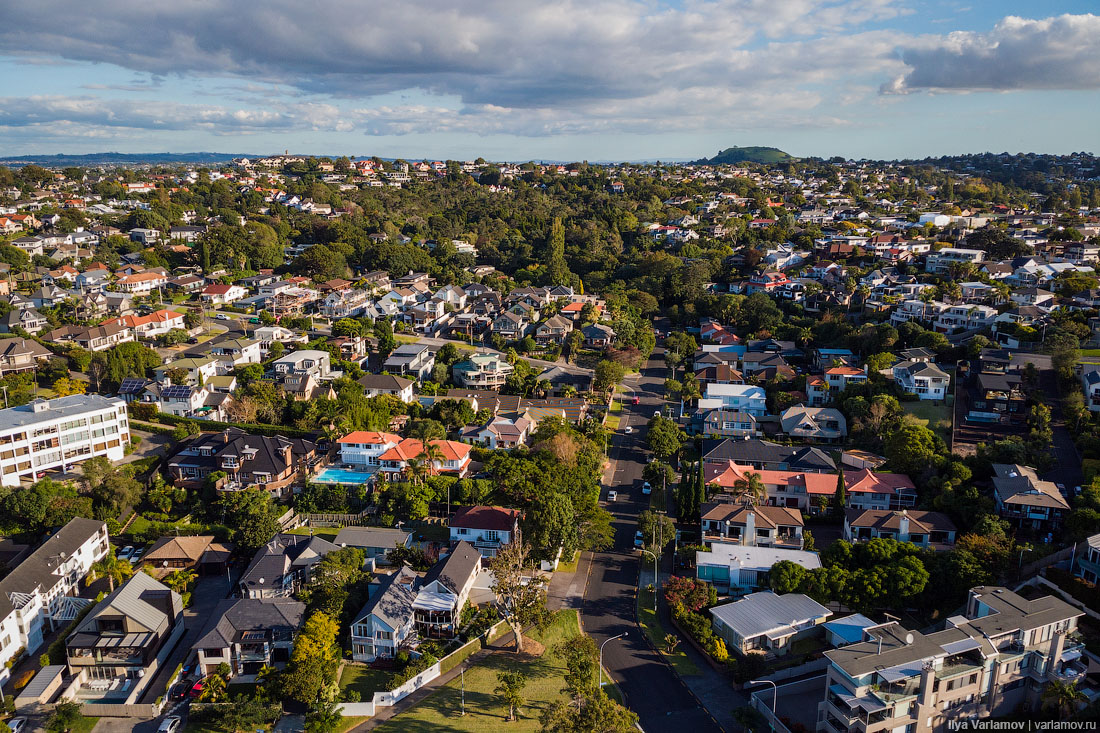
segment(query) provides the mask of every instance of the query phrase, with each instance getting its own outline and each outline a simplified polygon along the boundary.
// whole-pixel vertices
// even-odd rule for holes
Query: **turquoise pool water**
[[[350,469],[343,469],[330,467],[324,469],[310,480],[315,483],[359,485],[371,483],[374,474]]]

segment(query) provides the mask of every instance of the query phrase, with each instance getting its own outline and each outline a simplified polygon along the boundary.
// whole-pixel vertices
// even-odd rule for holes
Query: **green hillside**
[[[748,147],[739,147],[735,146],[722,150],[715,157],[694,161],[695,164],[708,165],[734,164],[748,162],[763,164],[774,164],[796,160],[786,152],[773,147],[752,146]]]

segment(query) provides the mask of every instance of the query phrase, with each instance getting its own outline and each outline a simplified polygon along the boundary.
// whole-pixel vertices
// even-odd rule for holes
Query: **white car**
[[[632,427],[629,426],[625,427],[624,432],[626,434],[632,434],[633,430]]]
[[[226,321],[230,321],[231,319],[232,318],[228,315],[223,313],[218,313],[216,316],[216,320]]]
[[[642,485],[642,491],[643,495],[650,495],[652,491],[652,487],[649,481],[644,481]]]
[[[644,539],[643,534],[641,530],[636,530],[634,538],[634,546],[638,548],[642,547],[644,543]]]
[[[614,489],[607,492],[607,501],[612,502],[617,502],[617,493]]]
[[[181,729],[182,719],[177,716],[170,716],[163,720],[157,730],[160,733],[175,733]]]
[[[132,553],[129,558],[129,562],[132,564],[136,564],[140,559],[144,553],[144,548],[139,548]]]
[[[116,557],[121,560],[129,559],[134,552],[134,546],[126,546],[117,552]]]
[[[8,728],[14,733],[19,733],[26,728],[27,718],[19,717],[7,721]]]

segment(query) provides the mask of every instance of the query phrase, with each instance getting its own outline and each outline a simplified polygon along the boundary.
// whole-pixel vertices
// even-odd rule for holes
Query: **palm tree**
[[[1068,718],[1077,708],[1078,703],[1087,701],[1087,697],[1077,686],[1076,682],[1054,680],[1050,682],[1041,695],[1046,707],[1053,707],[1057,709],[1063,718]]]
[[[417,456],[407,461],[405,471],[411,482],[416,485],[422,484],[425,476],[430,469],[424,461]]]
[[[90,569],[86,581],[89,586],[102,577],[107,577],[110,591],[114,591],[116,583],[120,584],[133,575],[134,570],[132,564],[128,561],[119,559],[112,548],[104,559],[93,564]]]
[[[185,569],[172,572],[165,577],[162,582],[171,589],[181,595],[187,592],[193,582],[197,579],[197,574],[193,571]]]
[[[218,674],[214,674],[205,680],[202,690],[198,698],[202,702],[219,702],[225,697],[227,684],[225,678]]]
[[[437,465],[441,466],[445,459],[443,452],[438,443],[433,441],[423,442],[421,451],[416,458],[421,460],[426,464],[429,475],[434,475]]]
[[[749,472],[740,478],[733,484],[734,494],[742,500],[750,504],[756,504],[766,497],[767,489],[761,478],[760,474],[755,472]]]

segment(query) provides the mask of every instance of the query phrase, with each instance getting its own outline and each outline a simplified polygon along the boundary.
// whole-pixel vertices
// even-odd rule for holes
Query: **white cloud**
[[[908,69],[882,88],[886,93],[904,93],[916,90],[946,90],[969,91],[996,90],[1100,90],[1100,15],[1066,15],[1038,20],[1010,16],[1003,19],[989,33],[956,32],[940,37],[926,37],[913,40],[900,48],[900,57]]]

